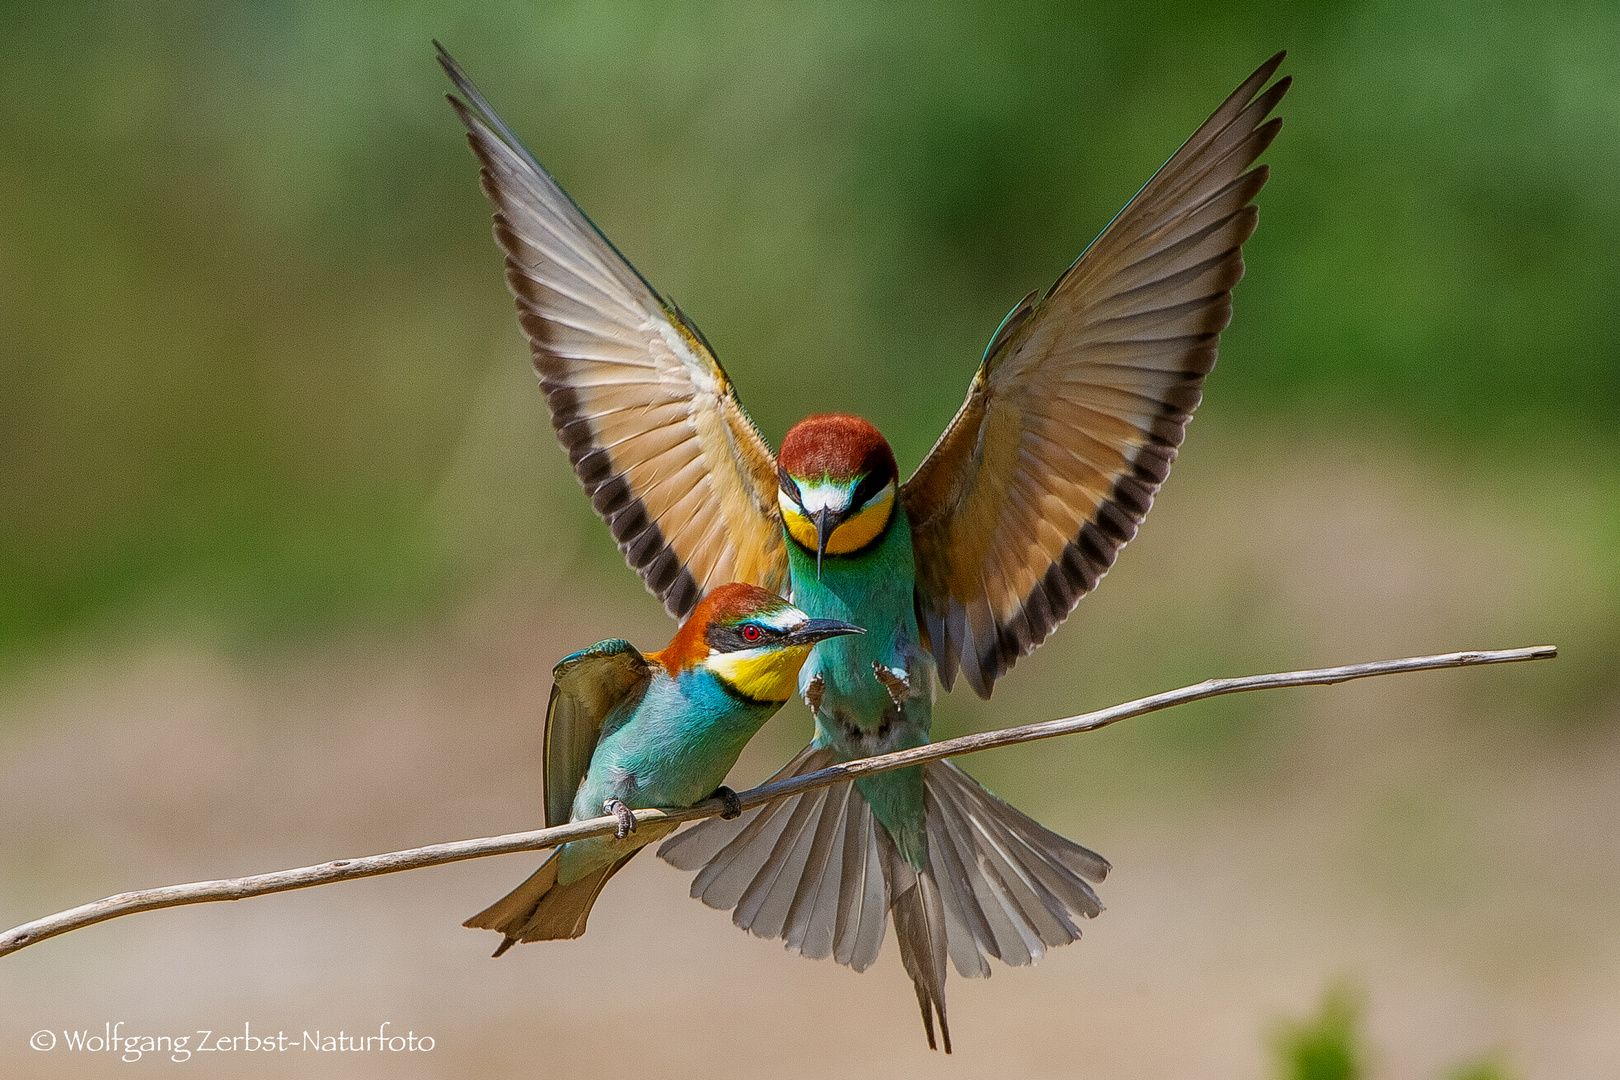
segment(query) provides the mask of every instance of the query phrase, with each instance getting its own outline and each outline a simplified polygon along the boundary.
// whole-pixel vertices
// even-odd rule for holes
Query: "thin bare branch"
[[[1128,718],[1220,695],[1276,688],[1331,684],[1380,675],[1551,658],[1557,655],[1554,645],[1507,650],[1465,652],[1389,660],[1331,668],[1216,679],[1072,717],[960,737],[907,750],[836,765],[814,773],[751,789],[738,796],[744,809],[850,779],[988,749],[1098,729]],[[189,883],[122,893],[17,926],[0,936],[0,957],[57,935],[125,915],[167,907],[239,899],[502,854],[543,849],[615,831],[617,819],[608,816],[533,831],[458,841],[238,878]],[[719,800],[709,800],[687,810],[636,810],[637,823],[695,820],[717,815],[725,808]]]

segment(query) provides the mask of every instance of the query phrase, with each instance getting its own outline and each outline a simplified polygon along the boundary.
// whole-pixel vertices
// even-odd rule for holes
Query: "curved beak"
[[[841,517],[829,509],[823,508],[810,516],[817,529],[817,573],[818,581],[821,575],[822,561],[830,535],[841,521]]]
[[[795,646],[807,646],[829,638],[853,634],[865,634],[865,629],[850,623],[828,619],[810,619],[783,637],[784,644]]]

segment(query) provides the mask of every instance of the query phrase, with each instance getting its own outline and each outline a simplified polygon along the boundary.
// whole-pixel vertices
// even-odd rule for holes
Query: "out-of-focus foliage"
[[[917,462],[956,406],[989,331],[1024,291],[1049,283],[1235,83],[1280,46],[1295,77],[1245,280],[1207,404],[1235,423],[1411,430],[1444,453],[1513,462],[1602,460],[1620,416],[1620,65],[1620,9],[1611,4],[1365,3],[1139,4],[380,3],[364,0],[240,4],[124,1],[0,6],[0,652],[26,651],[63,630],[143,609],[205,617],[228,630],[294,628],[409,612],[516,559],[561,566],[581,544],[603,571],[614,560],[546,435],[467,154],[428,43],[438,36],[621,249],[703,326],[771,439],[810,409],[856,408],[886,429],[905,464]]]
[[[1360,995],[1344,982],[1329,987],[1324,993],[1316,1014],[1303,1020],[1285,1023],[1274,1037],[1274,1069],[1277,1080],[1361,1080],[1369,1074],[1365,1064],[1367,1053],[1361,1028],[1362,1006]],[[1441,1080],[1513,1080],[1515,1074],[1496,1057],[1486,1057],[1446,1070]]]
[[[1339,984],[1326,990],[1316,1016],[1285,1025],[1275,1037],[1276,1073],[1278,1080],[1360,1080],[1365,1074],[1360,1026],[1361,1005],[1355,993],[1347,985]]]

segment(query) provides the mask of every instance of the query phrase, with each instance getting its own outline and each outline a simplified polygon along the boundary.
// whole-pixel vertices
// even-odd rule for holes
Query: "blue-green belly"
[[[835,638],[819,645],[801,672],[801,689],[821,678],[820,704],[816,712],[816,745],[831,747],[842,761],[927,744],[931,720],[934,667],[931,657],[920,647],[913,603],[914,565],[909,527],[902,512],[878,546],[858,557],[825,557],[818,578],[814,555],[806,555],[790,538],[788,543],[794,603],[813,618],[837,618],[866,628],[866,634]],[[908,768],[857,780],[857,786],[909,862],[919,869],[927,864],[922,768]],[[899,706],[874,670],[874,663],[908,674],[911,694]]]
[[[625,715],[609,714],[572,808],[572,821],[603,816],[605,799],[616,798],[632,808],[687,807],[709,798],[722,783],[745,745],[780,705],[742,701],[724,689],[706,671],[689,672],[674,680],[658,668],[645,694],[626,705]],[[643,825],[626,838],[600,837],[566,844],[560,854],[559,881],[567,883],[672,833],[674,825]]]

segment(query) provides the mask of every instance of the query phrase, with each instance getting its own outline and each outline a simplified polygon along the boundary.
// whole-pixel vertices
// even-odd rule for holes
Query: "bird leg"
[[[615,798],[610,798],[604,801],[604,810],[616,818],[617,822],[616,839],[623,839],[636,830],[636,823],[632,811],[625,803]]]
[[[731,820],[740,816],[742,812],[740,798],[736,792],[727,786],[723,785],[715,790],[711,798],[719,798],[723,803],[725,808],[719,816],[724,820]]]

